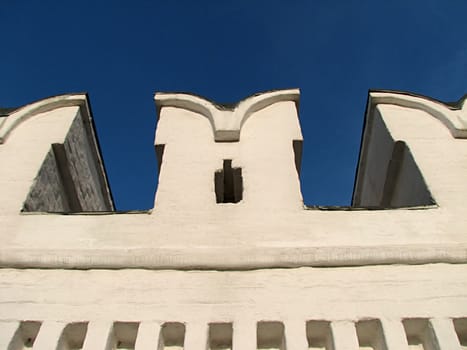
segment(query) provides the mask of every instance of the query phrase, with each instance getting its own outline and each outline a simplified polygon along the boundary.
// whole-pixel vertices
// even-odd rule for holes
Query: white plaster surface
[[[287,90],[275,90],[253,95],[241,101],[232,108],[227,108],[220,106],[215,103],[196,95],[180,93],[156,93],[154,97],[157,107],[174,107],[178,109],[190,110],[207,119],[211,125],[213,138],[217,141],[221,141],[234,142],[239,140],[242,127],[248,118],[258,111],[278,102],[287,101],[291,101],[298,103],[300,93],[298,89],[291,89]]]
[[[149,322],[156,330],[163,322],[181,322],[186,324],[185,342],[195,348],[204,348],[206,343],[207,325],[214,322],[233,322],[233,347],[239,349],[241,344],[253,349],[248,343],[255,334],[256,323],[260,321],[276,321],[284,323],[287,349],[301,348],[306,340],[304,327],[307,320],[330,320],[336,350],[356,342],[354,322],[364,319],[381,319],[386,340],[393,350],[404,338],[403,328],[390,325],[400,325],[403,319],[415,317],[432,321],[437,337],[447,344],[453,344],[444,337],[453,334],[452,325],[442,320],[467,316],[467,269],[465,265],[436,264],[416,266],[371,266],[367,267],[277,269],[226,272],[206,271],[91,270],[87,271],[59,270],[26,270],[4,269],[0,270],[0,285],[1,297],[0,320],[10,321],[23,320],[36,320],[44,322],[38,336],[39,341],[42,331],[55,334],[47,338],[53,340],[60,336],[57,324],[89,321],[87,342],[101,342],[87,349],[103,349],[111,331],[112,322]],[[147,330],[141,332],[155,342],[157,337],[143,326]],[[8,327],[1,327],[3,335],[12,335]],[[451,349],[448,345],[440,349]]]
[[[8,138],[6,143],[0,145],[0,161],[3,166],[0,177],[0,185],[4,195],[0,197],[0,209],[1,215],[18,216],[23,203],[26,198],[33,181],[53,143],[63,143],[66,135],[78,111],[78,107],[69,106],[38,114],[26,121],[20,124]],[[14,118],[9,116],[7,119]]]
[[[212,129],[207,119],[191,111],[170,107],[163,108],[160,113],[155,142],[165,145],[164,154],[155,205],[155,210],[159,212],[208,211],[219,209],[219,204],[215,203],[214,180],[215,171],[222,168],[223,159],[232,159],[233,166],[242,168],[244,190],[243,201],[237,205],[249,210],[255,209],[286,210],[301,210],[303,206],[299,185],[298,175],[295,167],[292,141],[302,139],[294,101],[276,103],[257,112],[247,120],[242,129],[240,142],[215,142],[212,135]]]
[[[57,100],[32,112],[27,108],[14,118],[1,125],[0,163],[9,165],[0,171],[0,336],[0,349],[20,350],[26,342],[34,340],[34,349],[69,350],[70,344],[64,330],[72,323],[88,324],[82,349],[91,350],[127,348],[164,350],[160,329],[168,322],[179,322],[185,325],[183,348],[205,350],[209,341],[209,323],[233,323],[232,350],[252,350],[258,347],[256,336],[258,321],[279,323],[285,328],[280,350],[303,350],[309,347],[306,327],[308,320],[329,322],[329,332],[323,331],[325,350],[369,349],[359,343],[359,337],[376,337],[373,350],[399,350],[421,345],[427,350],[453,350],[461,347],[456,337],[467,330],[455,330],[452,320],[467,318],[467,219],[465,201],[467,194],[467,140],[462,139],[464,110],[452,110],[414,96],[370,95],[371,113],[379,113],[391,139],[406,142],[429,189],[437,204],[431,207],[390,210],[304,210],[291,142],[301,139],[296,107],[296,93],[294,89],[288,98],[288,93],[253,97],[255,107],[233,121],[205,115],[206,101],[173,102],[162,102],[155,144],[165,145],[159,188],[152,212],[66,215],[18,212],[52,143],[63,143],[81,107]],[[214,172],[221,168],[223,159],[233,159],[233,166],[241,167],[244,187],[243,200],[239,203],[215,204]],[[359,186],[371,185],[365,167],[371,168],[370,160],[388,151],[368,125],[360,167]],[[376,335],[356,333],[356,322],[375,320],[380,327]],[[216,130],[231,138],[237,130],[239,142],[216,142]],[[410,330],[421,342],[407,341],[407,326],[411,321],[416,327]],[[37,321],[42,325],[37,333],[26,321]],[[135,340],[129,330],[137,323],[139,329]],[[371,200],[378,197],[371,189],[364,195]],[[167,350],[179,345],[165,344]],[[220,109],[210,106],[212,114]]]
[[[464,199],[467,194],[467,141],[453,137],[445,125],[422,110],[392,105],[379,105],[378,109],[394,140],[405,140],[438,206],[433,208],[365,211],[324,211],[303,209],[292,149],[292,140],[301,138],[294,102],[279,101],[252,114],[242,128],[240,142],[222,143],[214,142],[210,121],[194,112],[173,107],[162,108],[155,142],[166,144],[155,209],[149,214],[87,215],[62,216],[54,215],[18,214],[33,179],[52,142],[62,142],[76,114],[77,107],[64,107],[34,117],[19,125],[0,148],[0,158],[3,164],[12,164],[0,172],[0,183],[5,195],[0,198],[0,219],[1,231],[0,264],[4,266],[31,267],[94,267],[198,268],[245,269],[261,267],[361,265],[384,263],[467,262],[467,222]],[[215,204],[213,172],[222,167],[222,160],[232,158],[234,166],[242,167],[244,186],[243,200],[236,204]]]

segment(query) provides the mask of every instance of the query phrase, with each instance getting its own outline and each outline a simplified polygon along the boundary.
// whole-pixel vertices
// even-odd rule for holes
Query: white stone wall
[[[81,323],[87,324],[87,332],[82,332],[80,339],[86,349],[111,349],[104,346],[110,336],[114,342],[125,340],[124,328],[112,333],[112,325],[116,322],[125,323],[128,331],[139,325],[138,333],[133,332],[130,340],[139,344],[135,349],[157,349],[161,324],[178,322],[185,325],[184,349],[207,349],[209,324],[224,323],[232,324],[233,332],[231,342],[234,349],[256,349],[258,322],[278,322],[284,326],[285,350],[306,349],[309,341],[316,346],[330,336],[332,345],[326,349],[358,349],[358,338],[362,344],[366,341],[376,349],[398,350],[407,348],[407,336],[411,336],[410,342],[426,341],[425,349],[451,350],[460,348],[453,322],[464,319],[467,314],[467,269],[465,265],[436,264],[415,266],[380,266],[329,268],[274,269],[250,271],[205,271],[91,270],[87,271],[59,270],[25,270],[3,269],[0,273],[1,300],[0,319],[5,320],[0,329],[4,349],[17,330],[19,321],[36,321],[42,324],[33,349],[53,349],[66,325]],[[434,334],[425,340],[425,327]],[[467,328],[460,328],[459,335],[466,334]],[[264,338],[281,335],[259,335]],[[386,344],[376,348],[377,343]]]
[[[59,183],[59,173],[56,160],[51,151],[52,144],[63,144],[68,160],[67,166],[70,172],[82,211],[113,211],[113,204],[107,184],[96,142],[85,95],[64,95],[47,99],[22,107],[7,117],[0,127],[0,162],[2,166],[0,177],[0,187],[5,195],[0,198],[0,209],[3,214],[18,216],[18,208],[21,209],[29,193],[29,206],[32,211],[46,211],[69,212],[69,207],[66,203],[66,194],[64,190],[63,183]],[[52,184],[44,184],[47,180]]]
[[[0,182],[7,194],[1,198],[0,224],[8,229],[1,232],[0,262],[4,266],[15,267],[19,266],[105,268],[141,267],[146,268],[220,268],[224,269],[278,267],[357,265],[379,263],[467,262],[467,244],[465,207],[467,160],[466,139],[454,138],[445,125],[424,110],[385,104],[377,106],[393,139],[406,141],[437,205],[419,209],[338,211],[304,210],[299,203],[300,196],[291,143],[299,134],[296,124],[296,115],[291,102],[279,101],[252,114],[245,123],[240,134],[240,142],[216,143],[207,119],[188,111],[179,111],[174,107],[163,107],[158,131],[158,142],[166,144],[155,208],[151,213],[141,214],[51,216],[18,214],[39,166],[52,142],[56,142],[49,124],[61,128],[62,141],[69,127],[60,109],[24,122],[0,148],[3,163],[15,164],[0,173]],[[214,192],[214,171],[220,168],[224,157],[242,166],[244,185],[244,200],[236,204],[216,204]],[[282,165],[273,170],[268,168],[272,156]],[[278,135],[283,128],[286,136],[269,140],[269,135]],[[270,172],[255,166],[255,158]],[[177,131],[171,135],[165,122]],[[283,125],[288,121],[293,125],[288,129]],[[446,108],[446,113],[459,113]],[[36,135],[35,143],[28,140]],[[180,135],[187,135],[184,143]],[[70,114],[70,124],[75,114]],[[294,114],[287,117],[285,111]]]
[[[25,213],[19,211],[51,143],[63,142],[80,108],[62,105],[42,111],[21,122],[7,135],[4,123],[0,127],[0,163],[12,165],[0,172],[0,185],[6,196],[0,196],[0,349],[166,349],[263,349],[390,350],[409,349],[442,350],[461,349],[467,347],[467,222],[465,199],[467,192],[467,148],[463,109],[452,109],[418,97],[386,93],[370,94],[368,124],[377,112],[381,115],[379,129],[388,129],[388,143],[381,142],[367,123],[357,187],[369,202],[379,196],[371,189],[371,177],[381,169],[370,162],[388,158],[391,140],[405,141],[437,205],[393,210],[306,210],[302,204],[292,142],[301,139],[296,110],[297,90],[253,96],[229,112],[201,99],[175,95],[156,97],[162,108],[155,143],[166,145],[154,210],[146,213],[68,215]],[[234,166],[241,166],[245,193],[239,203],[215,203],[214,172],[222,167],[223,159],[232,159]]]
[[[239,141],[227,142],[215,142],[215,132],[209,119],[201,113],[188,109],[182,103],[161,108],[157,129],[155,143],[165,145],[154,210],[159,213],[168,211],[187,212],[205,212],[218,210],[220,205],[215,202],[214,181],[215,170],[222,169],[223,159],[232,159],[232,166],[242,168],[244,193],[242,201],[235,205],[249,210],[264,210],[279,211],[302,210],[303,206],[298,175],[295,165],[293,146],[293,140],[302,140],[295,100],[273,102],[257,111],[244,121],[239,131]],[[229,118],[234,119],[236,115],[233,111]]]

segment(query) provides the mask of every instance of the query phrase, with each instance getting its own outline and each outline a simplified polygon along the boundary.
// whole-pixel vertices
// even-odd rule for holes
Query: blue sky
[[[406,90],[447,101],[458,100],[467,90],[467,0],[435,1],[431,0],[357,1],[280,0],[192,1],[187,0],[157,1],[60,1],[0,0],[0,107],[14,107],[56,94],[88,91],[106,166],[117,208],[121,210],[150,208],[153,204],[157,168],[153,142],[156,117],[152,94],[157,91],[181,91],[192,92],[220,102],[234,102],[258,91],[297,87],[301,89],[300,118],[305,139],[302,169],[302,189],[306,204],[345,205],[350,204],[368,89],[385,89]]]

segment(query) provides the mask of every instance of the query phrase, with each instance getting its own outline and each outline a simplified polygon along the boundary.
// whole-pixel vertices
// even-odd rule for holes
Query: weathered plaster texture
[[[164,153],[155,205],[155,210],[160,213],[174,210],[192,212],[219,211],[219,205],[215,202],[214,179],[215,170],[222,169],[223,159],[232,159],[232,166],[242,168],[244,192],[243,199],[237,206],[249,210],[284,211],[295,211],[303,209],[303,204],[293,150],[293,140],[303,140],[299,126],[295,101],[280,101],[257,112],[245,122],[242,128],[239,142],[215,142],[212,129],[207,118],[192,111],[181,108],[167,107],[161,109],[155,140],[156,144],[165,144]]]
[[[162,106],[156,136],[156,143],[165,145],[154,210],[147,214],[50,216],[17,214],[52,143],[63,143],[70,128],[77,115],[78,107],[62,107],[33,117],[19,125],[0,148],[3,161],[13,165],[0,173],[1,183],[7,194],[0,199],[2,227],[8,228],[1,232],[0,262],[5,266],[108,268],[143,267],[148,268],[193,268],[246,269],[266,267],[327,266],[400,263],[467,262],[465,199],[467,186],[464,175],[467,171],[467,148],[465,139],[453,137],[449,128],[422,108],[416,109],[393,104],[375,104],[370,93],[369,109],[355,195],[369,193],[369,199],[355,199],[356,205],[376,205],[379,197],[371,194],[371,188],[384,186],[391,140],[403,140],[407,145],[429,191],[438,205],[417,209],[342,211],[303,210],[292,142],[301,139],[294,99],[288,102],[280,99],[253,113],[242,126],[238,142],[215,142],[211,123],[205,116],[181,107]],[[214,172],[221,168],[223,159],[232,159],[233,166],[242,167],[243,199],[238,203],[216,204],[214,186]],[[445,119],[461,112],[444,107]]]
[[[47,338],[49,346],[56,343],[64,326],[74,322],[89,322],[88,335],[93,336],[93,329],[97,327],[96,343],[100,339],[104,345],[114,322],[135,322],[141,325],[152,325],[137,333],[139,337],[149,337],[148,343],[139,349],[156,349],[160,325],[166,322],[180,322],[186,325],[185,348],[206,349],[208,324],[213,323],[233,323],[233,349],[256,349],[256,324],[261,321],[275,321],[284,324],[286,349],[302,349],[307,347],[306,324],[310,320],[331,322],[333,329],[334,350],[347,349],[346,344],[358,343],[355,325],[364,320],[376,320],[382,324],[384,333],[376,336],[375,341],[397,344],[387,348],[393,350],[404,349],[403,345],[408,343],[401,321],[408,319],[420,319],[432,322],[437,332],[436,322],[448,320],[448,337],[456,334],[451,320],[467,316],[467,270],[465,265],[438,264],[417,266],[382,266],[325,269],[319,268],[282,269],[222,272],[210,271],[201,272],[129,270],[112,271],[106,270],[75,271],[71,270],[17,270],[5,269],[0,272],[0,289],[2,293],[2,305],[0,319],[13,320],[40,320],[44,328],[57,321],[62,327]],[[2,326],[2,333],[5,337],[12,330]],[[452,350],[456,347],[440,347],[439,349]],[[92,349],[110,349],[103,345]],[[438,337],[444,337],[443,329],[439,331]],[[193,331],[194,337],[188,336]]]
[[[13,112],[0,126],[0,163],[10,165],[0,171],[0,240],[0,349],[76,349],[241,350],[265,349],[296,350],[398,350],[405,349],[450,350],[467,348],[467,220],[465,200],[467,193],[467,130],[465,102],[454,108],[419,96],[390,92],[370,92],[355,191],[353,210],[310,210],[303,206],[298,172],[299,154],[294,154],[294,145],[302,141],[297,111],[299,90],[283,90],[254,95],[230,109],[188,94],[155,94],[159,115],[155,144],[163,154],[154,210],[144,213],[114,213],[85,97],[77,94],[46,99]],[[71,176],[84,211],[108,209],[108,213],[67,214],[19,213],[26,198],[33,203],[46,202],[52,209],[65,205],[50,146],[63,143]],[[242,199],[237,203],[216,203],[215,176],[226,160],[242,170]]]

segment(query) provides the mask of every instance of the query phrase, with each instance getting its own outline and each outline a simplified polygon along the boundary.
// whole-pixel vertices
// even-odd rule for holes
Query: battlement
[[[197,96],[177,93],[159,93],[154,96],[159,116],[154,144],[160,165],[159,182],[154,209],[142,215],[115,212],[97,142],[86,96],[82,94],[58,96],[5,112],[0,125],[0,162],[8,165],[0,174],[0,185],[5,194],[0,200],[2,226],[10,228],[2,233],[3,244],[0,262],[4,266],[107,268],[133,267],[190,269],[195,268],[245,269],[265,267],[365,265],[379,263],[466,262],[467,250],[465,207],[467,159],[467,129],[465,99],[454,105],[400,92],[370,91],[368,99],[365,123],[352,207],[332,210],[304,207],[299,180],[302,137],[298,119],[299,90],[293,89],[256,94],[232,106],[221,106]],[[52,212],[78,214],[73,216],[45,215]],[[69,257],[70,249],[76,253]]]
[[[66,212],[113,211],[114,207],[101,156],[86,94],[68,94],[38,101],[15,110],[11,110],[0,119],[0,143],[2,152],[0,158],[2,164],[1,187],[3,193],[8,193],[0,201],[0,210],[4,213],[18,213],[18,209],[28,212]]]
[[[267,92],[251,96],[229,109],[195,96],[184,94],[156,94],[155,98],[159,116],[155,140],[156,148],[160,162],[159,182],[155,204],[155,211],[170,210],[216,210],[227,202],[253,210],[258,209],[278,210],[303,209],[303,203],[300,187],[298,170],[300,166],[302,136],[299,124],[297,106],[300,91],[296,89]],[[236,193],[236,198],[228,192]]]
[[[154,142],[160,166],[158,189],[153,210],[137,213],[115,212],[85,94],[64,95],[42,100],[16,110],[0,110],[0,190],[0,349],[164,350],[340,350],[463,349],[467,347],[467,222],[465,199],[467,192],[467,124],[465,98],[454,106],[407,93],[380,91],[369,92],[352,208],[304,207],[299,182],[302,137],[298,120],[298,90],[283,90],[254,95],[234,106],[222,106],[190,94],[155,94],[159,118]]]

